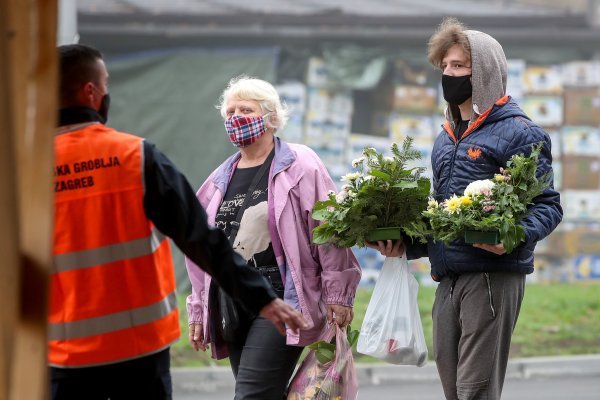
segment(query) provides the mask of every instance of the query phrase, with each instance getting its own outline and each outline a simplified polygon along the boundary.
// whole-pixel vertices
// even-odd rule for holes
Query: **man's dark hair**
[[[102,59],[102,55],[100,51],[90,46],[78,44],[67,45],[59,46],[60,78],[60,101],[63,106],[68,106],[74,104],[77,91],[87,82],[99,83],[99,72],[97,66],[97,60]]]

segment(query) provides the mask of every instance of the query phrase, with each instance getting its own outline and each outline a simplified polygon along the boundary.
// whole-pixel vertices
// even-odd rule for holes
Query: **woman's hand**
[[[401,239],[395,242],[391,240],[383,241],[378,241],[375,243],[370,242],[366,242],[366,246],[374,249],[379,251],[383,256],[390,257],[400,257],[405,252],[405,248]]]
[[[189,323],[189,341],[192,346],[196,351],[201,350],[205,351],[208,347],[208,345],[204,344],[204,340],[203,327],[201,323]]]
[[[352,307],[334,304],[326,304],[327,312],[327,321],[330,323],[336,322],[340,327],[344,327],[352,322],[354,315]]]

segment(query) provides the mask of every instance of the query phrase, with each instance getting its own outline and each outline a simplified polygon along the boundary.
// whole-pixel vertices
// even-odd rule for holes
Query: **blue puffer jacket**
[[[539,176],[551,171],[551,142],[547,133],[529,119],[513,100],[507,96],[497,102],[493,107],[470,126],[461,139],[456,141],[449,123],[436,139],[432,152],[433,185],[436,201],[441,202],[454,194],[461,195],[468,184],[476,180],[488,179],[498,172],[500,167],[504,167],[512,155],[520,153],[530,155],[532,144],[544,142],[539,158],[538,172]],[[493,272],[506,271],[528,273],[533,272],[533,253],[536,242],[544,238],[558,225],[562,218],[562,211],[559,194],[552,187],[535,199],[524,219],[519,222],[525,227],[526,240],[510,254],[498,255],[459,241],[450,246],[430,242],[427,247],[427,252],[431,262],[433,278],[437,280],[451,272],[457,274],[473,272]]]

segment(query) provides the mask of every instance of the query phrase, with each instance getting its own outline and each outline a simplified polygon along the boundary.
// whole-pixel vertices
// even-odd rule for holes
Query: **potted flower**
[[[389,239],[399,239],[403,233],[411,235],[410,225],[415,221],[422,218],[422,212],[426,209],[430,188],[430,180],[421,176],[424,171],[423,167],[408,168],[407,163],[421,158],[420,152],[412,148],[412,138],[407,137],[400,148],[394,143],[391,148],[391,157],[380,154],[373,148],[365,148],[362,156],[351,163],[356,170],[341,178],[345,184],[339,193],[330,192],[327,200],[317,202],[313,209],[313,218],[324,222],[313,230],[313,243],[318,244],[330,243],[340,247],[364,246],[366,241],[370,242]]]
[[[491,179],[474,181],[467,186],[462,196],[454,195],[441,203],[434,200],[429,201],[427,209],[423,214],[427,219],[429,226],[420,232],[431,235],[433,239],[448,244],[456,240],[462,240],[466,243],[481,243],[496,244],[502,242],[507,253],[512,252],[525,238],[524,228],[517,223],[526,213],[528,205],[549,186],[550,176],[536,177],[538,160],[541,144],[533,145],[530,157],[520,154],[512,156],[505,168],[500,168],[499,172]]]

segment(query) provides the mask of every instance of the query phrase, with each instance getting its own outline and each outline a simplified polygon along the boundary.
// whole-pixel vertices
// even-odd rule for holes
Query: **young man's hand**
[[[366,246],[374,249],[379,251],[383,256],[390,257],[401,257],[405,250],[402,240],[396,240],[395,243],[391,240],[381,241],[381,240],[374,243],[370,242],[366,242]]]
[[[502,243],[498,244],[494,244],[496,245],[488,244],[473,244],[473,247],[479,248],[496,254],[499,255],[503,255],[506,251]]]

